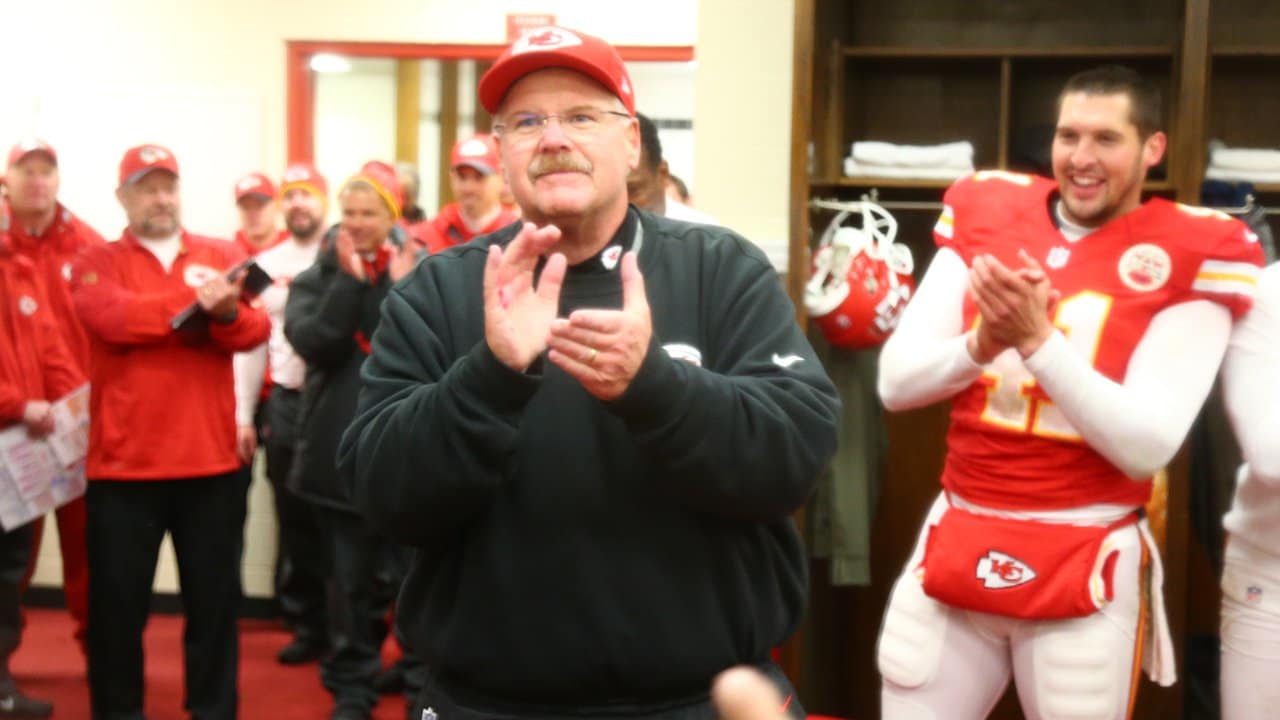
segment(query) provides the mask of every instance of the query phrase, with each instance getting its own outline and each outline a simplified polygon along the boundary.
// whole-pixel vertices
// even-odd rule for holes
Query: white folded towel
[[[1211,164],[1206,170],[1205,179],[1215,180],[1241,182],[1264,183],[1268,184],[1275,183],[1280,184],[1280,168],[1272,170],[1253,170],[1219,166]]]
[[[968,168],[948,167],[906,167],[882,165],[869,165],[860,163],[852,158],[844,158],[844,174],[851,177],[892,178],[944,180],[954,180],[974,172],[971,164]]]
[[[1224,169],[1248,170],[1268,172],[1280,172],[1280,149],[1256,148],[1229,148],[1222,141],[1214,140],[1209,143],[1209,165]]]
[[[879,141],[859,141],[852,144],[851,157],[860,164],[885,166],[972,169],[974,150],[972,143],[965,141],[960,141],[928,146],[918,145],[902,145]]]

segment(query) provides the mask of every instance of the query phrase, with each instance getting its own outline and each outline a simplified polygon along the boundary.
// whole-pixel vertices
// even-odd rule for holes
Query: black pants
[[[181,596],[185,613],[184,652],[187,709],[194,720],[223,720],[237,717],[237,677],[238,655],[237,611],[241,591],[239,559],[245,494],[236,472],[210,477],[156,481],[91,480],[87,492],[87,537],[90,574],[88,646],[90,694],[94,720],[143,719],[144,667],[142,636],[147,621],[158,554],[165,532],[170,534],[177,559]]]
[[[31,522],[0,535],[0,669],[7,679],[9,659],[18,646],[22,634],[23,620],[21,609],[21,586],[29,560],[35,530]],[[0,691],[8,690],[0,682]]]
[[[455,688],[447,688],[439,679],[428,675],[425,686],[415,703],[409,708],[407,717],[416,720],[424,715],[424,709],[430,709],[436,717],[448,720],[528,720],[558,717],[569,717],[583,720],[627,718],[631,720],[716,720],[719,716],[707,695],[655,706],[626,708],[614,706],[594,712],[587,708],[574,708],[572,712],[542,707],[524,707],[480,698]],[[794,686],[776,664],[768,662],[757,667],[777,688],[785,704],[786,716],[794,720],[805,720],[806,714],[798,699]]]
[[[321,663],[321,680],[334,697],[336,705],[370,709],[376,704],[378,697],[372,683],[381,668],[380,650],[388,631],[386,613],[398,588],[399,578],[387,578],[389,568],[400,549],[374,530],[357,514],[325,507],[319,508],[326,533],[330,539],[332,570],[329,598],[331,641],[331,653]],[[412,673],[418,661],[405,646],[406,674]]]
[[[313,504],[290,491],[286,485],[293,464],[296,441],[294,429],[299,392],[276,386],[272,390],[261,434],[267,462],[267,476],[273,488],[278,531],[278,547],[274,580],[276,600],[283,615],[296,636],[321,639],[327,635],[326,588],[325,581],[329,565],[328,540],[322,532],[317,510]]]

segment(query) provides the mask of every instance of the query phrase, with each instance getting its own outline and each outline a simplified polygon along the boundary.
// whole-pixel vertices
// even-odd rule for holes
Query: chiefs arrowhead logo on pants
[[[979,559],[976,568],[976,577],[983,581],[984,587],[988,589],[1004,589],[1022,585],[1036,578],[1037,574],[1032,568],[1019,559],[995,550],[989,550],[986,555]]]

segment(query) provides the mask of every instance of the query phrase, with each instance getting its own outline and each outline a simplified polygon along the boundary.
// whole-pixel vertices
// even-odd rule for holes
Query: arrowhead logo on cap
[[[161,148],[153,146],[149,146],[142,149],[139,153],[139,157],[144,163],[149,164],[159,162],[168,158],[168,153]]]
[[[582,40],[574,34],[558,28],[547,28],[540,30],[534,30],[518,39],[512,48],[512,55],[524,52],[562,48],[582,45]]]
[[[487,155],[489,149],[487,145],[481,140],[473,138],[464,142],[459,148],[459,154],[468,157],[483,157]]]

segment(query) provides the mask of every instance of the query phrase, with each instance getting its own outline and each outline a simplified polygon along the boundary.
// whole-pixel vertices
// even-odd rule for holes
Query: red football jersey
[[[1022,267],[1017,251],[1024,248],[1045,270],[1053,287],[1062,294],[1052,320],[1074,349],[1087,358],[1099,373],[1122,384],[1131,356],[1154,316],[1167,307],[1201,298],[1221,303],[1237,318],[1249,309],[1263,254],[1256,237],[1243,223],[1219,212],[1153,199],[1074,242],[1068,242],[1055,226],[1051,212],[1058,185],[1046,178],[989,170],[957,181],[946,193],[943,212],[933,232],[938,246],[954,249],[969,265],[977,254],[992,254],[1009,268]],[[1150,494],[1150,480],[1135,483],[1085,442],[1037,383],[1015,351],[1005,351],[975,383],[954,397],[942,485],[973,502],[997,508],[1053,510],[1098,503],[1144,505]],[[969,328],[979,318],[976,306],[966,295],[963,320]]]

